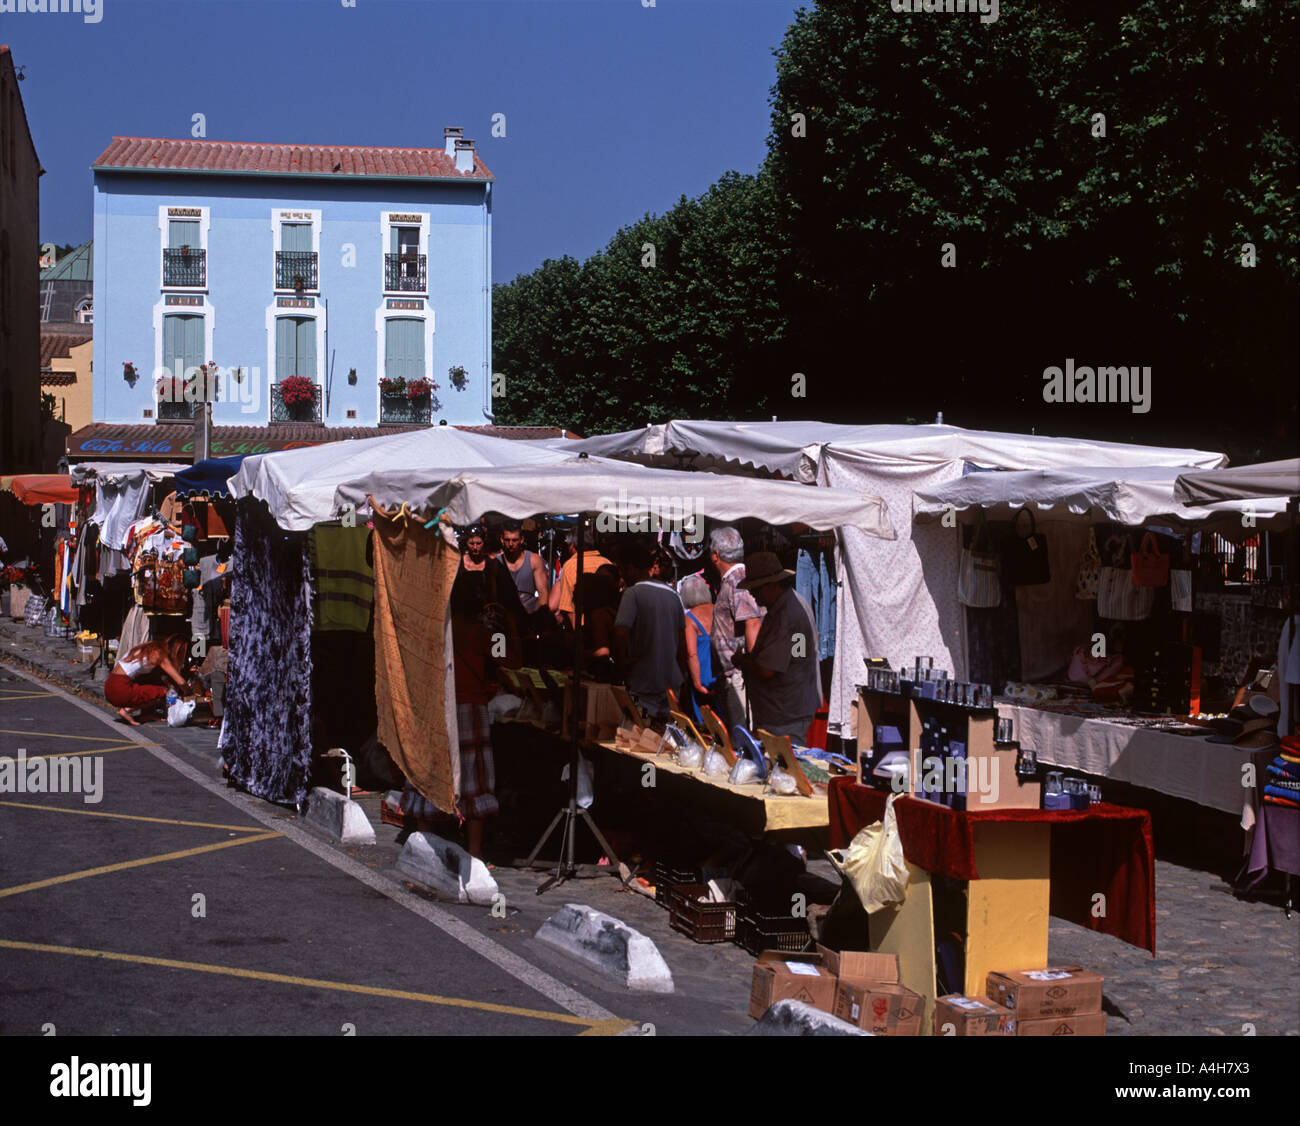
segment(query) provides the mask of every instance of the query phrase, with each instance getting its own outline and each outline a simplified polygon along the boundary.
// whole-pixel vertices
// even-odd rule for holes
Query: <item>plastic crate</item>
[[[741,905],[734,902],[700,902],[698,897],[709,895],[708,884],[680,884],[673,888],[670,898],[670,926],[698,943],[717,943],[734,940],[736,934],[738,917]]]
[[[661,862],[657,862],[653,869],[653,880],[655,887],[655,901],[666,910],[670,904],[669,898],[672,888],[680,884],[696,884],[700,881],[698,871],[673,868]]]
[[[752,907],[743,907],[738,915],[735,942],[751,954],[757,955],[765,950],[774,950],[788,952],[801,952],[811,939],[807,919],[784,914],[765,914]]]

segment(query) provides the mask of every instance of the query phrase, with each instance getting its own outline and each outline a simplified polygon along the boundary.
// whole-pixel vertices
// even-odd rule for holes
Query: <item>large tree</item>
[[[792,246],[781,294],[790,337],[803,342],[793,361],[810,369],[809,401],[817,414],[846,409],[862,417],[925,416],[945,407],[956,422],[1148,440],[1223,441],[1222,419],[1235,416],[1243,425],[1230,442],[1238,455],[1275,451],[1295,436],[1296,160],[1296,3],[1045,3],[1003,7],[994,24],[961,13],[895,13],[885,1],[823,0],[798,14],[777,54],[769,164],[779,202],[778,222]],[[1042,370],[1069,357],[1081,363],[1152,365],[1152,411],[1043,402]],[[1245,243],[1254,244],[1257,266],[1242,266]],[[844,376],[857,377],[861,395],[846,396]],[[952,244],[956,267],[943,267],[943,244]]]
[[[586,434],[629,428],[678,416],[751,417],[765,409],[769,389],[785,370],[779,350],[784,321],[775,283],[782,242],[770,223],[774,202],[767,178],[728,173],[696,200],[684,198],[662,216],[649,216],[619,231],[604,249],[581,264],[568,257],[494,288],[494,371],[505,375],[506,395],[497,401],[497,418],[508,423],[562,425]]]

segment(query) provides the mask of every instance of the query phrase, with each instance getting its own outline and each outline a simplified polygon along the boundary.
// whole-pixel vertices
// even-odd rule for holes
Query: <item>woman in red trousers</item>
[[[119,708],[119,716],[129,724],[140,725],[132,713],[162,703],[169,690],[164,678],[182,689],[186,686],[181,669],[185,666],[188,644],[184,637],[176,635],[161,641],[145,642],[118,659],[104,685],[105,696],[109,702]]]

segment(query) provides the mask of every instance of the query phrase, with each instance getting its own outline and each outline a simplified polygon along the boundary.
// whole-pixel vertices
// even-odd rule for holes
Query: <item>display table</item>
[[[1251,798],[1243,786],[1242,766],[1250,761],[1253,752],[1225,744],[1209,743],[1206,738],[1182,736],[1107,719],[1068,714],[1000,699],[996,702],[999,714],[1014,720],[1015,736],[1023,747],[1036,751],[1040,764],[1116,780],[1241,817]]]
[[[933,802],[903,797],[895,805],[905,858],[928,871],[958,880],[979,881],[988,875],[980,869],[975,830],[993,824],[1045,825],[1050,831],[1051,914],[1155,953],[1154,852],[1150,816],[1146,811],[1101,803],[1086,811],[1008,810],[957,812]],[[843,848],[862,827],[882,819],[889,794],[844,778],[831,780],[828,797],[829,826],[832,848]],[[1093,915],[1093,894],[1105,894],[1108,909],[1100,918]]]
[[[988,972],[1048,966],[1048,917],[1051,913],[1155,952],[1154,857],[1149,814],[1104,804],[1079,812],[1012,809],[962,813],[923,799],[900,797],[895,806],[910,883],[902,905],[870,915],[872,949],[899,954],[902,984],[926,998],[921,1031],[929,1032],[936,992],[934,877],[944,877],[965,883],[964,972],[963,991],[970,996],[983,993]],[[890,794],[859,785],[851,779],[832,779],[828,796],[832,847],[844,847],[862,827],[882,819]]]
[[[801,829],[806,830],[824,829],[830,824],[826,794],[816,789],[811,797],[799,794],[783,795],[773,793],[760,784],[732,785],[725,778],[713,778],[705,775],[702,769],[688,769],[671,760],[668,756],[617,746],[613,741],[592,743],[584,740],[583,747],[588,750],[595,749],[652,765],[656,771],[680,777],[691,783],[733,796],[744,801],[761,822],[762,831]]]

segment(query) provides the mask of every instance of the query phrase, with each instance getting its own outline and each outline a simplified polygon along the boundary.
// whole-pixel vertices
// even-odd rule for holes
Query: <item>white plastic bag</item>
[[[728,775],[728,767],[725,757],[715,749],[711,749],[706,756],[704,763],[704,773],[710,777],[721,777]]]
[[[577,805],[584,809],[589,809],[594,801],[594,794],[592,770],[590,761],[579,754],[579,763],[577,783]],[[567,782],[569,778],[570,766],[566,763],[562,771],[561,780]]]
[[[678,751],[677,760],[680,765],[688,769],[696,769],[702,764],[704,756],[703,748],[697,743],[689,742]]]
[[[774,765],[769,775],[768,782],[771,789],[780,794],[786,795],[795,793],[797,789],[797,784],[793,776],[781,769],[780,765]]]
[[[890,795],[883,820],[863,828],[843,851],[829,854],[841,874],[852,884],[865,910],[870,914],[890,905],[901,903],[905,898],[908,876],[894,806],[896,795]]]
[[[196,706],[196,700],[178,700],[169,706],[167,714],[167,724],[172,727],[179,727],[187,724]]]
[[[733,785],[743,785],[757,780],[758,768],[754,762],[747,758],[739,758],[731,771],[727,781]]]

